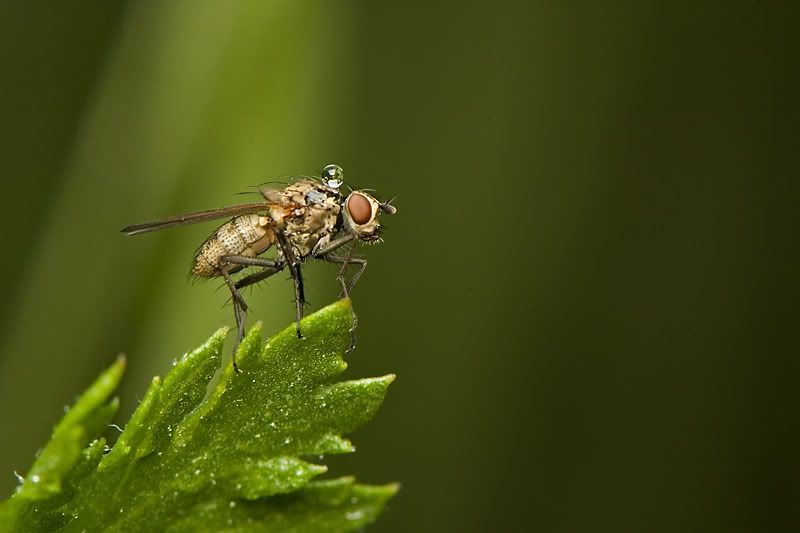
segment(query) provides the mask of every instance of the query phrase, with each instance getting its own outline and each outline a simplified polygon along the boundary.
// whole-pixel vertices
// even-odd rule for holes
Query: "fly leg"
[[[239,290],[250,284],[255,283],[281,270],[283,266],[280,262],[264,259],[239,256],[224,256],[219,260],[223,266],[219,269],[232,294],[235,318],[237,326],[237,334],[234,343],[232,357],[232,363],[236,373],[241,373],[236,361],[236,354],[240,343],[243,338],[248,308]],[[237,282],[233,281],[226,268],[227,265],[246,266],[260,266],[265,267],[263,271],[247,276]]]
[[[349,298],[349,293],[353,288],[367,267],[367,258],[360,256],[349,256],[343,257],[332,254],[329,254],[322,257],[324,261],[340,264],[342,265],[336,278],[340,283],[342,287],[342,291],[340,296]],[[345,283],[345,276],[346,268],[350,265],[358,265],[358,268],[350,280]]]
[[[296,334],[299,339],[303,338],[301,332],[301,321],[303,317],[305,301],[303,281],[301,271],[300,260],[295,257],[293,250],[288,243],[286,238],[281,231],[276,231],[275,233],[278,246],[285,260],[291,274],[294,284],[296,311]]]
[[[236,373],[241,373],[236,362],[236,354],[239,345],[244,335],[244,330],[247,314],[247,305],[242,296],[239,292],[226,268],[227,265],[222,265],[219,270],[231,292],[233,302],[235,319],[237,326],[237,334],[233,346],[232,361],[233,367]]]
[[[298,339],[302,338],[301,329],[301,322],[304,312],[305,301],[303,281],[299,263],[289,266],[294,283],[296,308],[296,334]]]
[[[276,273],[281,271],[286,267],[286,263],[282,261],[273,261],[271,265],[264,265],[260,263],[256,266],[264,266],[263,270],[248,275],[241,278],[235,282],[235,286],[238,290],[255,284],[267,278]]]
[[[337,276],[337,279],[341,285],[343,297],[349,298],[349,292],[353,287],[363,273],[367,266],[367,262],[366,258],[359,256],[352,256],[348,255],[344,257],[338,256],[330,253],[321,257],[325,261],[340,264],[342,265]],[[352,326],[351,329],[351,344],[347,350],[347,354],[354,349],[356,344],[356,331],[358,324],[358,318],[351,301]],[[349,282],[345,281],[346,268],[351,264],[359,265],[358,269]]]

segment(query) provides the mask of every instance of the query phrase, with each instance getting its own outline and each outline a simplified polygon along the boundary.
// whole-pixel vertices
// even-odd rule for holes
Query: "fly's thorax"
[[[341,209],[339,192],[322,183],[311,180],[302,180],[289,185],[281,191],[269,190],[262,191],[268,205],[267,217],[272,221],[277,231],[282,231],[288,242],[293,248],[294,255],[301,258],[309,255],[316,244],[334,234]]]

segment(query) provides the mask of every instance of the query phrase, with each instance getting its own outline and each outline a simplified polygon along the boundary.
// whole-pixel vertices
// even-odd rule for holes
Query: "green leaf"
[[[125,360],[120,358],[91,385],[60,422],[14,495],[0,505],[0,531],[208,531],[231,530],[264,531],[348,531],[361,528],[375,520],[388,500],[398,489],[398,485],[370,486],[356,484],[351,477],[312,482],[327,467],[313,462],[326,454],[353,452],[353,445],[342,436],[368,421],[377,411],[394,376],[339,382],[334,380],[347,366],[342,357],[350,342],[351,309],[349,300],[340,300],[303,320],[304,339],[297,339],[292,325],[263,345],[258,324],[249,331],[237,353],[242,374],[236,375],[228,364],[213,389],[206,391],[219,366],[226,330],[219,330],[204,345],[182,357],[163,381],[156,377],[110,452],[101,436],[117,410],[117,399],[110,400],[124,372]]]

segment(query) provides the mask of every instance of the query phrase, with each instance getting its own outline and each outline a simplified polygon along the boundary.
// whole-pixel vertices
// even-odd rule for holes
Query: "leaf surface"
[[[228,364],[213,389],[206,391],[220,365],[226,329],[219,330],[205,344],[181,358],[163,381],[155,378],[114,446],[109,451],[101,435],[117,411],[118,401],[111,398],[124,372],[125,359],[119,359],[94,382],[65,415],[12,498],[0,504],[0,531],[64,530],[69,531],[229,531],[347,531],[360,528],[376,519],[391,496],[398,490],[397,485],[363,486],[349,477],[313,482],[327,467],[317,463],[325,454],[353,452],[352,443],[342,436],[370,420],[380,406],[393,376],[336,382],[336,378],[347,366],[342,357],[350,342],[351,312],[349,300],[340,300],[303,320],[304,339],[297,339],[292,325],[263,344],[259,324],[251,329],[239,348],[238,358],[243,374],[236,375]]]

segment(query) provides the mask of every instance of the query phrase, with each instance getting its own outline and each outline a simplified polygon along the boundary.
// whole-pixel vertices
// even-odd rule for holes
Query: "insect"
[[[301,269],[303,261],[309,258],[341,264],[337,278],[341,286],[343,296],[347,297],[367,266],[366,257],[351,255],[355,241],[372,244],[381,242],[381,226],[378,220],[379,214],[396,214],[396,209],[390,201],[381,202],[364,190],[352,190],[346,195],[342,195],[343,175],[342,168],[334,164],[325,166],[319,179],[301,178],[280,190],[263,187],[257,189],[263,201],[180,215],[161,220],[128,226],[120,231],[128,236],[224,218],[232,217],[207,238],[197,250],[192,262],[191,275],[196,278],[223,278],[231,294],[237,330],[231,361],[236,372],[240,372],[236,362],[236,351],[243,337],[248,307],[240,291],[288,268],[294,284],[297,338],[302,338],[300,322],[303,316],[305,300]],[[234,281],[233,275],[247,268],[257,269]],[[346,271],[349,264],[357,267],[351,278],[346,281]],[[351,347],[355,344],[356,317],[354,312]],[[260,257],[274,246],[276,251],[273,258]]]

